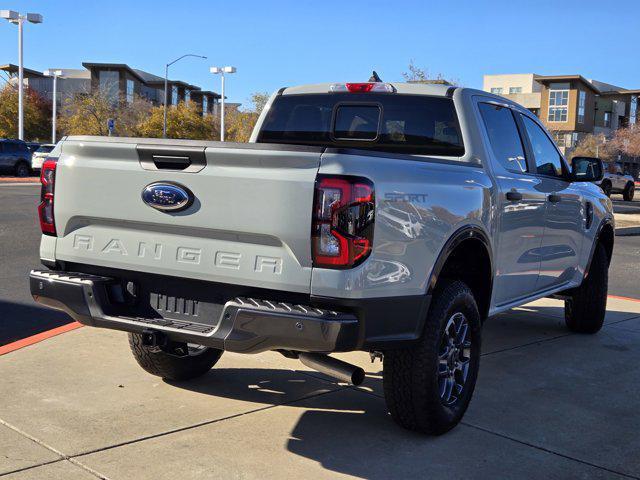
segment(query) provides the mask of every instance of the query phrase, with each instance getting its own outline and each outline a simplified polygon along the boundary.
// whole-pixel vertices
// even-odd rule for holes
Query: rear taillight
[[[385,93],[395,93],[395,88],[391,84],[379,82],[366,82],[362,83],[338,83],[330,85],[330,92],[366,93],[371,92]]]
[[[41,229],[43,234],[55,236],[56,232],[54,213],[54,200],[55,176],[57,161],[49,159],[43,163],[41,170],[41,175],[40,179],[41,185],[41,201],[38,207],[38,211]]]
[[[359,264],[369,256],[372,248],[374,224],[375,203],[373,183],[366,178],[345,176],[319,176],[316,185],[313,214],[312,235],[312,254],[314,266],[326,268],[350,268]]]

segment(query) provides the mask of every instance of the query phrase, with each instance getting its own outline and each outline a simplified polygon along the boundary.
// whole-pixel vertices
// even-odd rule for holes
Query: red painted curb
[[[82,327],[83,325],[77,322],[73,322],[56,328],[19,340],[0,347],[0,356],[7,354],[25,347],[31,345],[35,344],[47,339],[72,330]]]
[[[640,299],[633,298],[621,296],[612,295],[608,295],[608,298],[618,299],[621,300],[625,300],[640,303]]]

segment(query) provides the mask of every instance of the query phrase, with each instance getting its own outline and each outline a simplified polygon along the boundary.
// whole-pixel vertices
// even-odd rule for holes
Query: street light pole
[[[225,91],[225,73],[234,73],[237,71],[236,67],[228,66],[223,67],[211,67],[210,72],[214,74],[221,74],[221,101],[220,124],[220,141],[225,142]]]
[[[17,12],[10,10],[0,10],[0,18],[3,18],[18,26],[18,50],[19,70],[18,81],[19,79],[18,92],[18,137],[20,140],[24,140],[24,112],[23,103],[24,97],[23,93],[24,88],[23,84],[24,78],[23,53],[23,24],[25,20],[33,24],[42,23],[43,18],[42,15],[34,13],[27,13],[26,15],[22,15]]]
[[[23,93],[24,89],[23,82],[24,78],[23,57],[23,18],[19,18],[17,22],[18,26],[18,37],[19,77],[18,102],[19,106],[18,111],[18,137],[20,140],[24,140],[24,112]]]
[[[185,54],[171,62],[166,64],[165,67],[164,92],[164,103],[163,134],[163,138],[167,138],[167,112],[168,104],[167,106],[168,98],[168,75],[169,67],[173,64],[186,57],[195,57],[205,59],[208,57],[194,54]]]
[[[221,129],[220,135],[221,139],[221,143],[225,141],[225,115],[224,117],[225,109],[225,90],[224,92],[225,81],[224,70],[221,74],[221,117],[220,121]]]
[[[52,105],[52,144],[56,143],[57,117],[57,78],[62,75],[62,70],[46,70],[44,73],[45,76],[50,76],[53,78]]]

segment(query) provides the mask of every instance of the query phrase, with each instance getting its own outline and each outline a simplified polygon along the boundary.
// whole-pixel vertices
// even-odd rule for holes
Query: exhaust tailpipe
[[[360,385],[363,381],[365,377],[365,373],[363,369],[329,356],[325,354],[300,352],[298,356],[300,361],[305,365],[315,370],[337,379],[341,381],[355,385]]]

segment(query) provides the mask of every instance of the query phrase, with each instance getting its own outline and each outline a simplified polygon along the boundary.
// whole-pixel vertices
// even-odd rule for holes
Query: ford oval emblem
[[[164,182],[157,182],[146,186],[142,192],[142,200],[151,207],[161,211],[170,212],[174,212],[183,210],[189,207],[194,202],[194,195],[189,189],[176,183]]]

